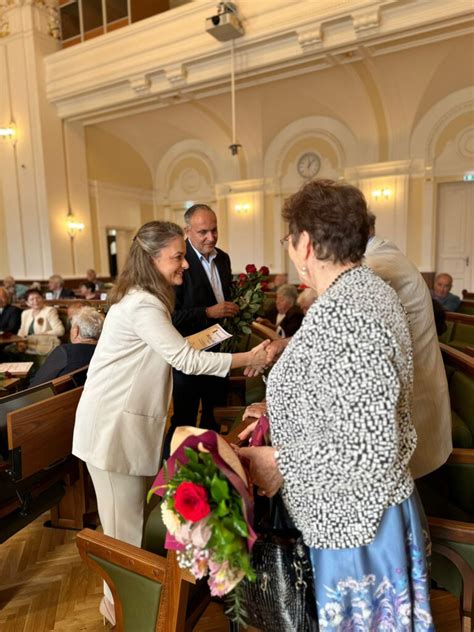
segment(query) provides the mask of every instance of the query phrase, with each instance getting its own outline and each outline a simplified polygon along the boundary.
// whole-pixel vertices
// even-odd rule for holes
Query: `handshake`
[[[271,341],[267,339],[247,353],[249,353],[249,362],[244,370],[244,375],[248,377],[253,377],[258,375],[266,369],[274,364],[283,351],[290,339],[280,339]]]

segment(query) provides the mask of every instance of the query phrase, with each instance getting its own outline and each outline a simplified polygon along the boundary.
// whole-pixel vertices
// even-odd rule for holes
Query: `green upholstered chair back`
[[[474,447],[473,438],[474,440],[474,378],[464,373],[460,370],[456,370],[449,381],[449,388],[453,418],[453,441],[454,447],[458,447],[469,448]],[[469,434],[471,438],[471,442],[469,444]]]

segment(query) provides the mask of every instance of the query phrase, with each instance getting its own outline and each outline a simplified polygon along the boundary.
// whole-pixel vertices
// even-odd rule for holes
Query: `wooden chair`
[[[175,552],[169,550],[166,556],[158,555],[109,537],[86,528],[78,534],[76,541],[81,557],[91,570],[99,574],[108,584],[112,592],[115,604],[116,624],[114,631],[120,632],[190,632],[194,626],[195,620],[193,613],[188,611],[189,588],[196,583],[194,577],[187,571],[180,569],[177,563]]]

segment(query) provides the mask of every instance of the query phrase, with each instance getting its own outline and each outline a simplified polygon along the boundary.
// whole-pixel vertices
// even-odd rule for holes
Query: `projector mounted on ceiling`
[[[223,42],[235,39],[244,35],[244,29],[238,15],[238,11],[236,5],[232,2],[220,2],[217,8],[218,12],[215,16],[206,18],[206,31],[218,40]]]

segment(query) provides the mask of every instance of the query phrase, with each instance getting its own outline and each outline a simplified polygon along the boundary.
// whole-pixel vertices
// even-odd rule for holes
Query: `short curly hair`
[[[289,230],[293,245],[297,243],[301,233],[306,231],[311,238],[317,259],[330,261],[334,263],[357,263],[363,258],[369,235],[369,219],[367,205],[364,195],[358,188],[345,182],[319,179],[307,183],[296,193],[286,200],[282,213],[283,219],[289,222]]]

